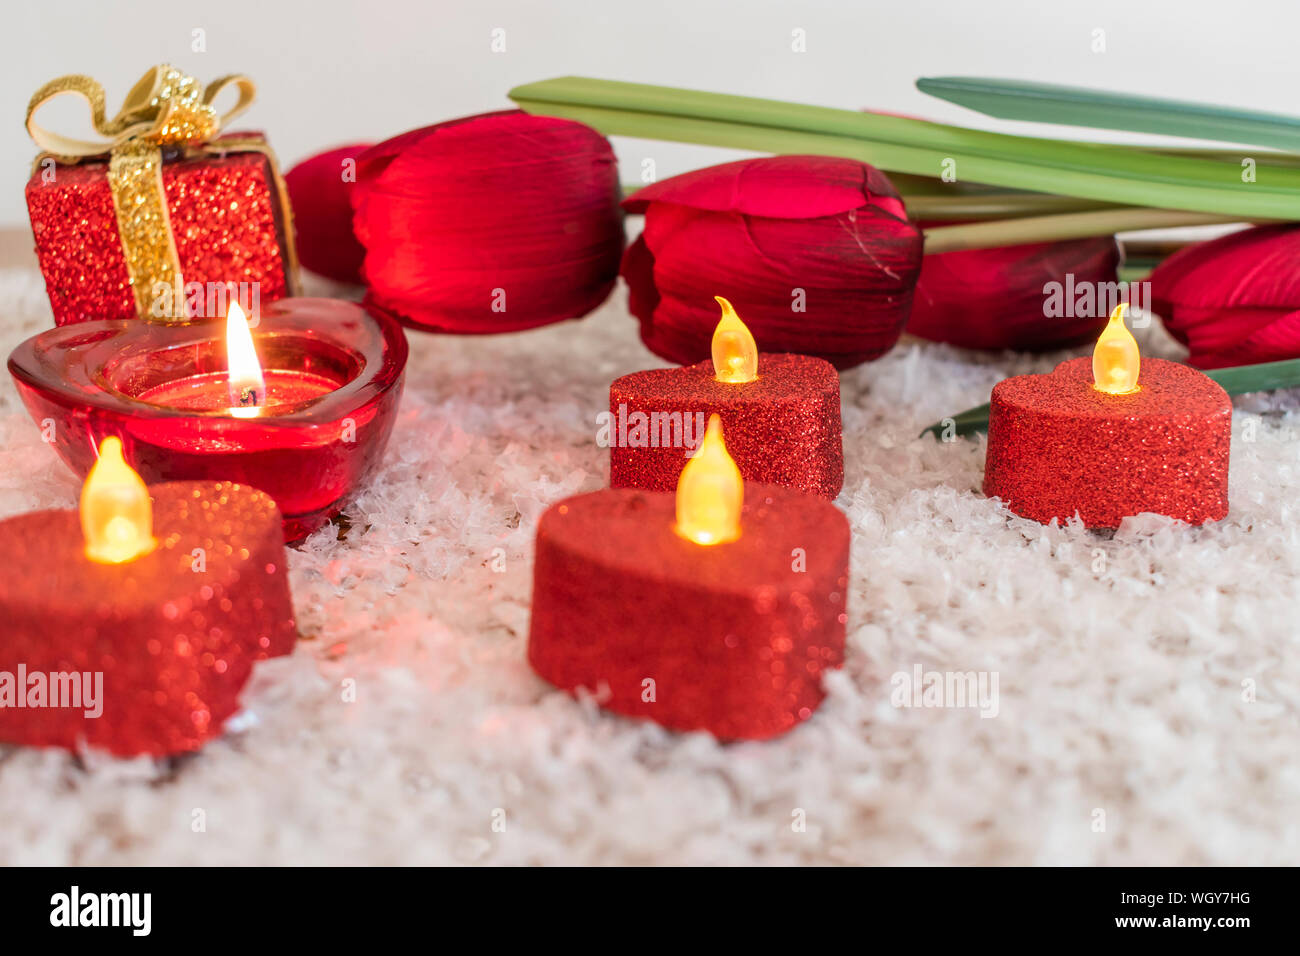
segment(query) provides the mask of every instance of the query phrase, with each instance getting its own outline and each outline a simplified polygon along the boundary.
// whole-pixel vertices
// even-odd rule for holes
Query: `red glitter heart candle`
[[[257,659],[291,652],[296,634],[278,509],[264,492],[226,482],[181,482],[147,486],[122,460],[120,443],[110,438],[83,491],[81,509],[29,513],[0,522],[0,548],[11,564],[0,580],[0,612],[7,623],[0,636],[0,740],[32,746],[98,747],[119,755],[165,755],[193,750],[220,733],[223,723],[239,709],[238,696]]]
[[[566,691],[588,688],[602,707],[620,714],[648,718],[676,731],[706,730],[721,739],[763,739],[782,734],[810,716],[824,697],[820,675],[843,662],[850,534],[846,518],[826,499],[780,486],[744,483],[722,440],[719,418],[713,417],[699,452],[683,471],[676,496],[634,489],[610,489],[563,500],[543,514],[537,534],[528,660],[540,676]]]
[[[1182,364],[1156,359],[1140,360],[1135,341],[1125,328],[1120,305],[1099,340],[1093,360],[1081,358],[1061,363],[1051,374],[1018,376],[997,383],[991,397],[984,494],[1001,499],[1015,513],[1044,523],[1078,516],[1088,528],[1116,528],[1126,516],[1152,511],[1197,525],[1226,516],[1232,405],[1225,391],[1207,376]]]
[[[823,359],[793,354],[760,354],[752,336],[726,300],[718,297],[724,314],[713,336],[713,361],[676,369],[647,370],[620,377],[611,384],[609,419],[601,439],[610,445],[610,486],[672,491],[711,414],[719,414],[727,433],[729,449],[746,481],[781,485],[833,499],[844,483],[839,380],[835,368]]]
[[[228,320],[157,323],[138,320],[105,320],[58,327],[27,340],[14,351],[8,364],[24,403],[63,459],[82,476],[90,469],[98,443],[109,434],[122,437],[128,459],[148,482],[218,478],[256,487],[271,495],[283,513],[286,540],[298,540],[336,516],[377,464],[389,437],[401,391],[408,346],[399,325],[386,317],[370,315],[354,303],[291,297],[265,307],[251,332],[233,308]],[[240,355],[246,366],[239,369],[232,359]]]

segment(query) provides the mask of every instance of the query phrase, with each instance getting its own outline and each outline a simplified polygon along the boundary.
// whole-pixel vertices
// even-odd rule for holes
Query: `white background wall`
[[[509,106],[505,91],[520,83],[568,73],[701,88],[850,108],[869,107],[1008,130],[1024,129],[1024,124],[996,123],[916,93],[912,81],[922,75],[984,75],[1029,78],[1299,113],[1300,9],[1299,0],[1227,0],[1054,2],[1027,0],[894,0],[890,2],[735,0],[594,0],[490,0],[371,0],[208,0],[203,3],[149,0],[6,0],[0,22],[0,226],[27,222],[22,193],[35,149],[21,126],[28,97],[39,85],[62,73],[89,73],[107,86],[111,114],[136,78],[153,63],[169,61],[205,80],[230,72],[248,72],[259,85],[259,100],[237,125],[267,130],[286,166],[316,150],[349,141],[373,140],[451,117]],[[718,150],[621,140],[616,145],[625,164],[653,155],[661,176],[741,155]],[[89,134],[89,120],[65,97],[45,124]],[[797,27],[807,32],[807,53],[791,52],[791,35]],[[506,30],[506,53],[490,51],[492,29]],[[190,50],[195,29],[205,30],[206,53]],[[1105,53],[1092,52],[1095,29],[1105,30]],[[629,164],[623,178],[633,180],[639,166]]]

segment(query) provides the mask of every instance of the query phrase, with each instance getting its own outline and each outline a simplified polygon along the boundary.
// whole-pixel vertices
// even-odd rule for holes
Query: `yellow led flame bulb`
[[[679,479],[676,494],[676,533],[700,545],[711,545],[733,541],[740,537],[740,515],[743,502],[744,482],[738,467],[726,449],[719,416],[715,414],[710,417],[705,435],[695,456],[688,461]]]
[[[1108,323],[1098,339],[1093,355],[1094,388],[1109,394],[1128,394],[1139,390],[1140,352],[1136,341],[1125,325],[1124,320],[1127,304],[1121,303],[1112,312]]]
[[[265,400],[265,387],[262,367],[257,355],[249,324],[244,312],[238,303],[232,302],[227,316],[226,333],[228,384],[230,400],[230,412],[234,417],[245,418],[257,417]]]
[[[755,339],[736,313],[730,302],[721,296],[714,296],[722,309],[722,316],[715,330],[712,340],[712,357],[717,381],[737,384],[751,382],[757,378],[758,350]]]
[[[80,499],[80,518],[86,544],[85,553],[90,560],[100,563],[117,564],[131,561],[152,551],[156,545],[152,530],[152,504],[148,490],[142,479],[124,460],[121,441],[116,437],[108,437],[100,444],[99,457],[87,476]]]

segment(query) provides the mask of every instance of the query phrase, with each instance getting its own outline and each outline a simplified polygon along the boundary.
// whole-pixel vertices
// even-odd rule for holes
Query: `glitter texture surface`
[[[289,294],[285,219],[268,157],[258,151],[164,162],[161,173],[167,197],[167,212],[184,281],[257,283],[262,304]],[[137,311],[110,187],[106,160],[53,167],[53,178],[48,182],[40,168],[26,186],[26,198],[38,255],[56,321],[60,325],[92,319],[136,318]],[[140,229],[159,227],[147,204],[141,207]]]
[[[88,718],[82,707],[0,707],[0,740],[32,746],[98,747],[119,755],[162,755],[194,750],[221,732],[223,722],[239,709],[238,696],[257,659],[288,654],[297,639],[278,510],[270,497],[253,489],[224,482],[179,482],[153,486],[155,551],[123,565],[99,565],[88,560],[76,510],[30,512],[0,523],[0,547],[9,568],[0,578],[0,612],[7,623],[0,637],[0,673],[102,673],[102,715]]]
[[[600,491],[563,500],[544,512],[537,535],[528,659],[537,674],[564,690],[588,689],[602,707],[626,715],[648,718],[676,731],[706,730],[721,739],[763,739],[782,734],[810,716],[823,698],[821,674],[843,662],[849,561],[849,525],[843,514],[823,499],[778,486],[747,484],[740,540],[705,548],[675,534],[675,496],[630,489]]]
[[[835,368],[824,359],[794,354],[762,353],[759,360],[758,379],[747,384],[718,383],[711,360],[682,368],[648,370],[623,376],[611,384],[610,486],[672,492],[687,460],[683,446],[661,439],[662,430],[647,421],[645,433],[648,444],[642,447],[633,434],[635,413],[701,413],[700,426],[715,412],[721,416],[727,448],[747,481],[786,486],[833,499],[842,487],[844,473],[839,378]],[[704,434],[701,426],[693,433],[697,441]]]
[[[117,219],[117,226],[138,315],[153,315],[153,288],[157,283],[175,288],[180,272],[179,258],[171,231],[162,172],[163,163],[161,149],[152,143],[141,141],[116,149],[111,155],[107,174]],[[165,310],[165,318],[175,318],[183,308],[183,297],[172,296],[171,308]]]
[[[1112,396],[1094,389],[1090,357],[1065,361],[1050,374],[1011,377],[997,384],[992,391],[984,493],[1002,500],[1015,513],[1047,524],[1054,518],[1066,521],[1076,513],[1089,528],[1117,528],[1125,517],[1150,511],[1196,524],[1223,519],[1228,509],[1228,475],[1232,405],[1224,389],[1200,372],[1178,363],[1152,358],[1142,359],[1139,393]]]

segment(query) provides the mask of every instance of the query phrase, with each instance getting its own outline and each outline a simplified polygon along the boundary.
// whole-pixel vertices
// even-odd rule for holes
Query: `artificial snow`
[[[301,640],[292,657],[260,663],[242,698],[247,710],[198,755],[160,762],[0,746],[0,864],[923,864],[1293,864],[1300,861],[1300,773],[1293,758],[1300,729],[1300,654],[1295,654],[1300,536],[1300,419],[1295,392],[1236,399],[1229,518],[1201,529],[1146,514],[1109,535],[1017,519],[980,493],[984,439],[942,443],[917,433],[934,420],[987,400],[991,385],[1008,374],[1049,370],[1065,356],[982,355],[906,339],[884,358],[842,374],[846,481],[838,501],[854,531],[846,665],[827,680],[828,698],[811,720],[776,741],[727,745],[608,715],[545,685],[526,665],[533,532],[543,509],[559,498],[605,485],[609,453],[594,440],[613,377],[661,364],[641,346],[621,288],[596,315],[533,332],[485,338],[412,334],[405,398],[382,469],[341,524],[321,530],[289,555]],[[7,377],[0,389],[0,516],[75,504],[80,485],[40,438]],[[920,671],[996,675],[997,712],[968,707],[896,706],[891,700]],[[33,268],[0,270],[3,351],[52,324],[42,282]],[[1183,357],[1162,331],[1139,335],[1146,354]]]

